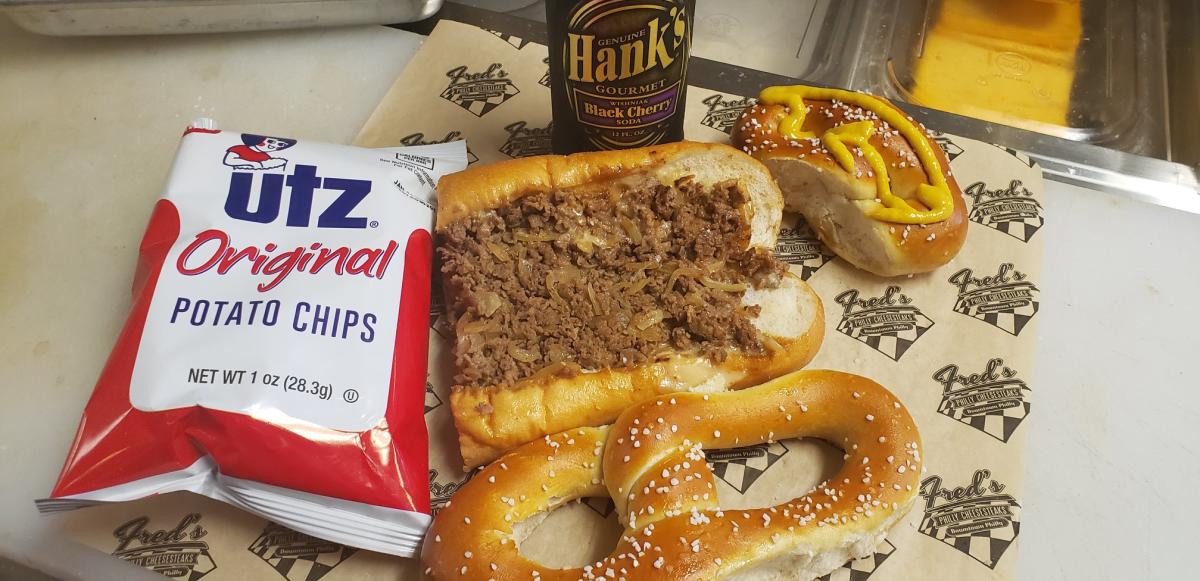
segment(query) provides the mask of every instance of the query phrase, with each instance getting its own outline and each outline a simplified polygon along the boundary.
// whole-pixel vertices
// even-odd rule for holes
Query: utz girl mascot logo
[[[243,144],[233,146],[227,149],[223,161],[224,165],[241,170],[266,170],[286,167],[288,159],[280,157],[274,157],[271,153],[295,146],[297,140],[246,134],[241,134]]]

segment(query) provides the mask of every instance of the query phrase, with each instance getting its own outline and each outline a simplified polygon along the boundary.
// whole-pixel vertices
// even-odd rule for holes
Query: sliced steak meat
[[[746,287],[774,287],[787,266],[762,249],[744,250],[750,229],[743,209],[747,197],[734,181],[704,187],[687,176],[668,186],[653,182],[613,184],[606,190],[557,191],[528,195],[503,207],[454,222],[440,232],[439,248],[448,312],[455,324],[456,386],[509,385],[536,374],[568,374],[590,369],[631,367],[675,351],[695,352],[722,362],[731,350],[759,356],[765,347],[751,321],[758,311],[740,304]]]

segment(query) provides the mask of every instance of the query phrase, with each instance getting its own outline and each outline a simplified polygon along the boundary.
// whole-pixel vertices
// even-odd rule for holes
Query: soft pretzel
[[[964,243],[968,223],[965,203],[943,151],[921,126],[886,99],[858,92],[802,86],[764,88],[756,105],[748,107],[735,127],[732,143],[766,164],[785,195],[785,209],[802,214],[834,252],[857,267],[886,277],[932,270],[952,259]]]
[[[606,424],[631,405],[663,393],[679,391],[718,391],[754,385],[802,367],[814,356],[825,332],[820,298],[800,278],[787,274],[734,282],[715,280],[696,267],[700,259],[686,258],[701,244],[719,248],[727,256],[703,264],[736,264],[742,257],[754,256],[786,273],[786,265],[771,257],[782,216],[782,195],[762,164],[728,145],[683,142],[640,149],[525,158],[472,168],[440,179],[437,229],[448,308],[456,322],[455,359],[458,372],[450,401],[465,467],[474,467],[529,441],[573,427]],[[708,332],[754,338],[763,346],[755,351],[732,345],[713,358],[675,340],[689,341]],[[703,198],[688,195],[696,190],[713,191],[736,188],[727,221],[709,219]],[[745,318],[747,333],[729,332],[733,325],[708,325],[692,316],[714,312],[718,318]],[[659,333],[663,338],[653,340],[653,354],[627,348],[626,340],[642,333]],[[567,342],[604,353],[612,362],[592,363],[560,346]],[[568,228],[549,207],[577,207]],[[697,227],[696,236],[681,236],[685,222]],[[712,294],[731,297],[727,304],[710,300]],[[687,300],[669,302],[667,295],[686,296]],[[618,216],[623,228],[612,228],[612,217]],[[623,271],[630,263],[650,266]],[[513,362],[517,356],[541,361]],[[564,287],[576,293],[563,300]],[[667,208],[681,200],[687,207]],[[635,310],[629,299],[643,301]]]
[[[905,515],[917,497],[921,466],[921,442],[910,414],[889,391],[867,378],[835,371],[799,371],[742,391],[713,394],[668,394],[629,409],[610,427],[574,429],[537,440],[503,456],[467,483],[434,519],[421,553],[429,576],[448,579],[700,579],[813,578],[829,573],[849,560],[869,555],[890,527]],[[702,449],[737,447],[796,437],[820,438],[845,449],[845,462],[836,475],[803,496],[773,507],[722,511],[717,500],[714,477]],[[603,560],[581,568],[555,569],[528,560],[519,553],[513,525],[575,499],[606,494],[612,497],[625,530],[616,548]]]

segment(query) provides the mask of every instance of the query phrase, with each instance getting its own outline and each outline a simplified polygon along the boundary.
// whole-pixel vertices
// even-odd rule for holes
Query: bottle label
[[[602,149],[637,147],[662,142],[674,128],[673,118],[682,110],[683,86],[690,41],[690,16],[683,2],[618,1],[584,2],[569,14],[562,51],[563,81],[575,122],[581,125],[581,132],[592,147]]]

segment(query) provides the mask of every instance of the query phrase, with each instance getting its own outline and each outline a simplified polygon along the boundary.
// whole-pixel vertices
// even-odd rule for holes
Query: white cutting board
[[[71,578],[161,579],[99,552],[57,539],[57,519],[37,516],[31,499],[48,493],[74,433],[82,408],[126,313],[136,247],[185,125],[194,116],[214,117],[226,128],[348,143],[419,45],[420,36],[381,27],[191,37],[58,39],[29,36],[0,18],[0,553]],[[1038,362],[1033,378],[1029,470],[1019,561],[1022,579],[1073,579],[1190,578],[1190,541],[1200,510],[1191,492],[1200,475],[1196,417],[1200,417],[1200,382],[1193,366],[1200,315],[1191,306],[1200,287],[1200,217],[1069,186],[1047,182],[1045,248]]]

